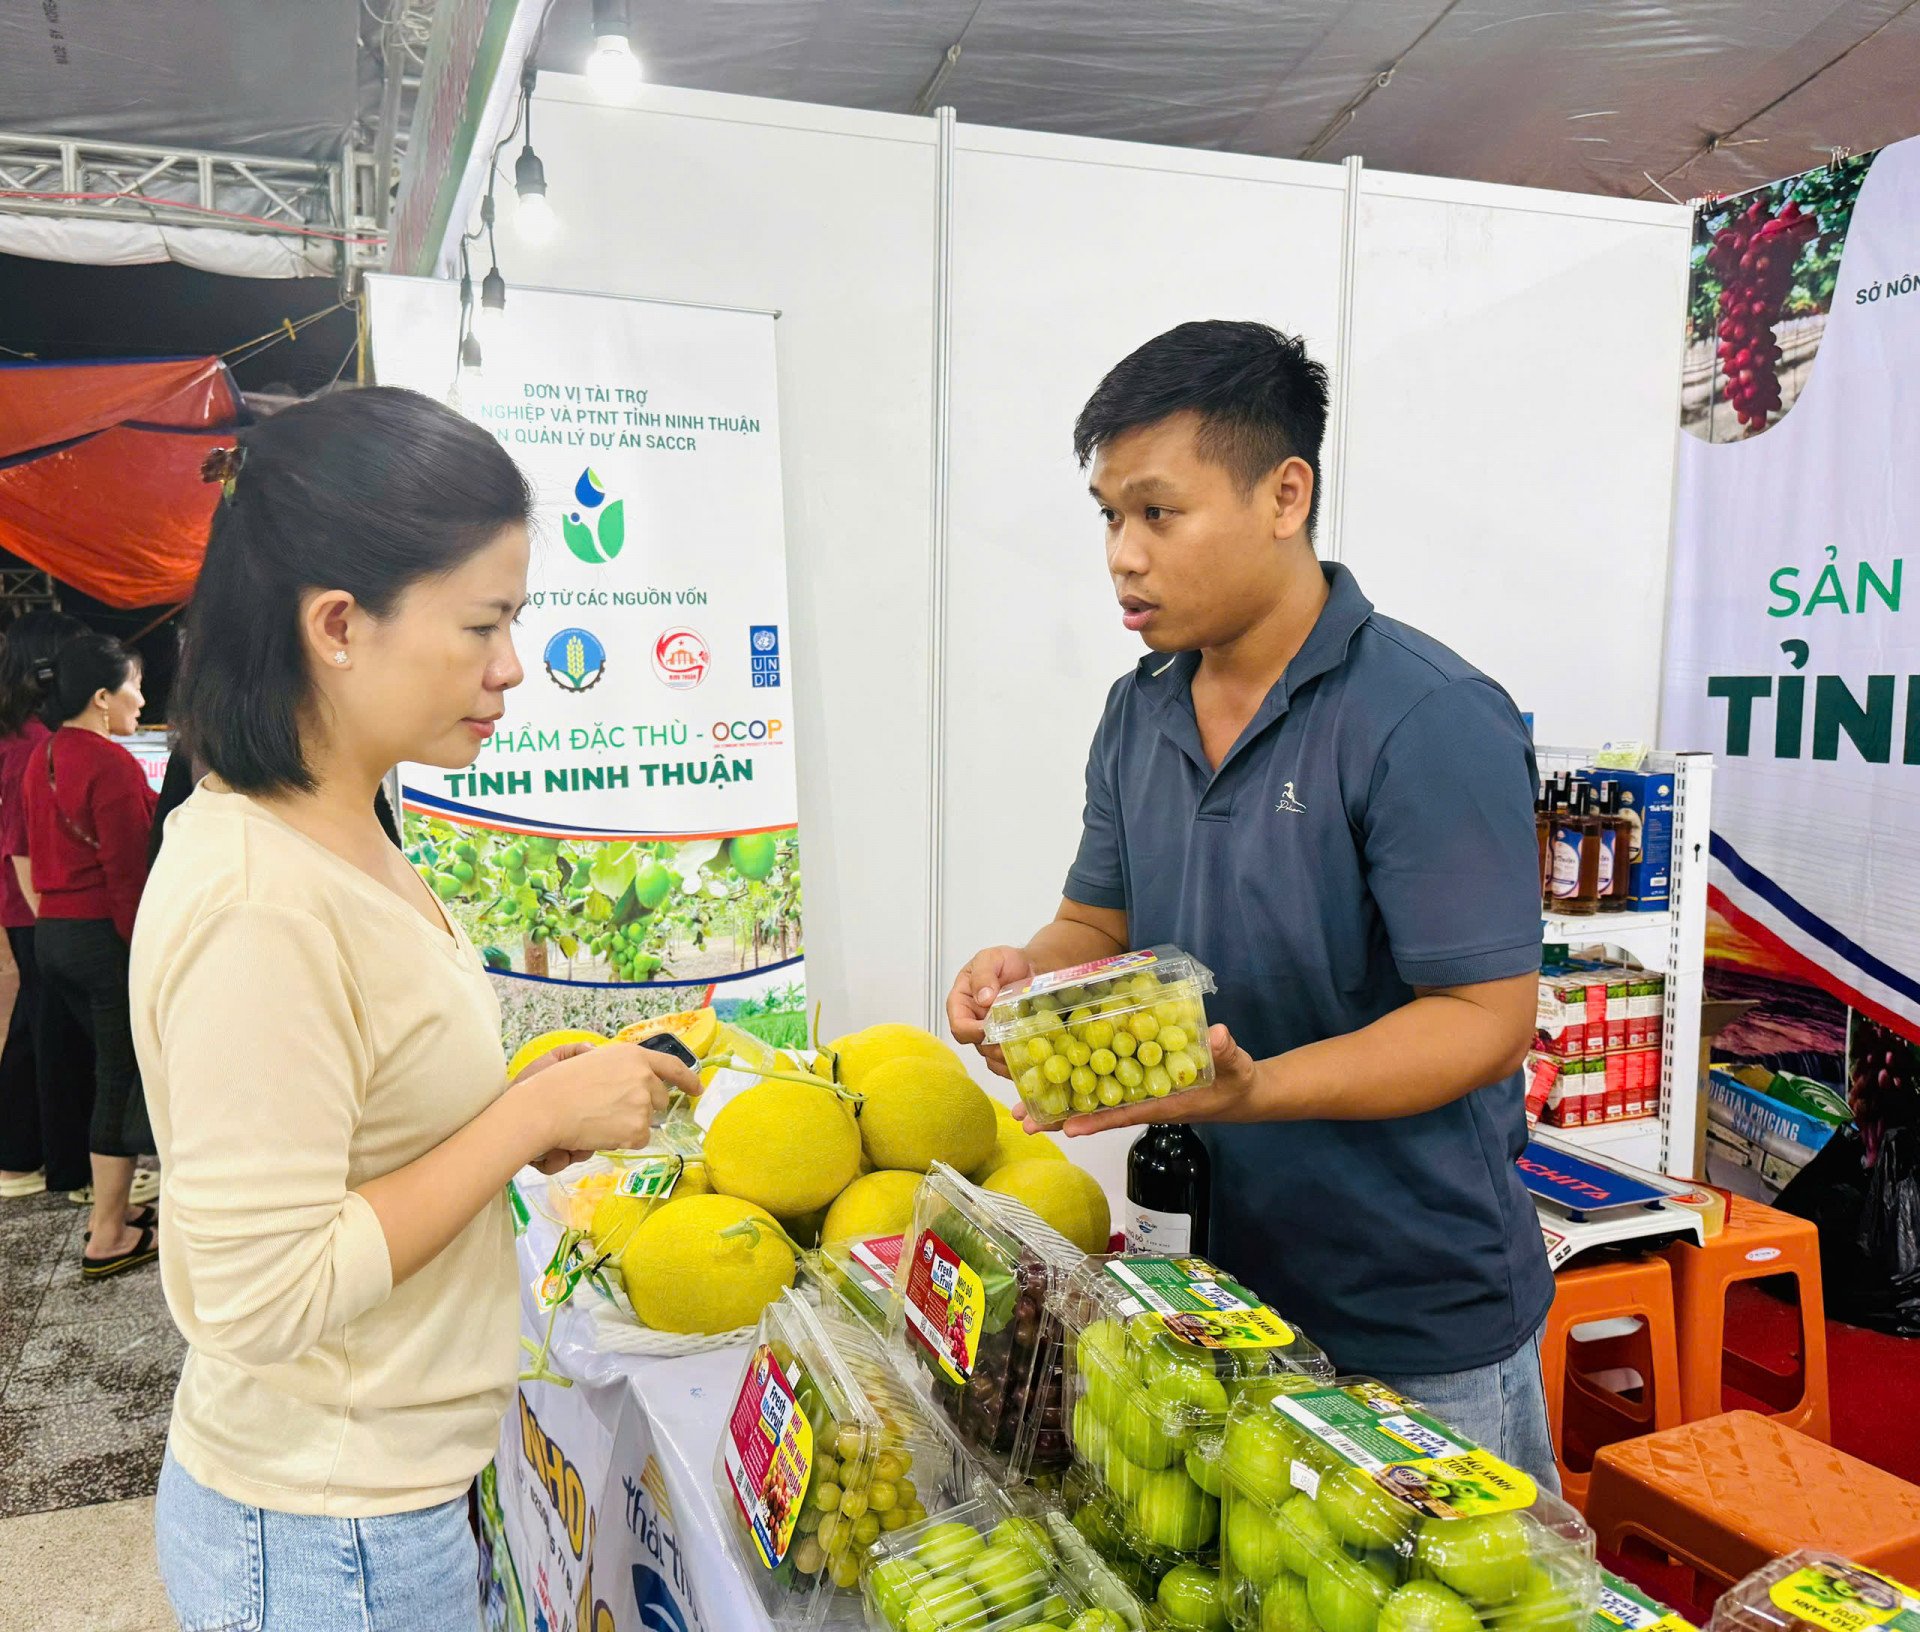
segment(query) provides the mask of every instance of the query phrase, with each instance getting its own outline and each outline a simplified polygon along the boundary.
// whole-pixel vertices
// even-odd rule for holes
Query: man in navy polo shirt
[[[1146,344],[1109,373],[1079,416],[1074,440],[1105,526],[1107,564],[1126,627],[1141,634],[1150,654],[1113,686],[1088,759],[1083,837],[1055,919],[1023,946],[985,949],[959,973],[948,1001],[954,1037],[977,1045],[995,993],[1018,978],[1164,942],[1192,952],[1215,971],[1212,1086],[1069,1120],[1068,1135],[1172,1118],[1199,1124],[1213,1161],[1212,1253],[1324,1346],[1342,1371],[1379,1376],[1554,1489],[1537,1341],[1554,1290],[1533,1208],[1513,1165],[1526,1140],[1520,1066],[1533,1032],[1541,938],[1531,750],[1522,720],[1502,688],[1427,635],[1376,613],[1351,574],[1313,551],[1328,378],[1297,341],[1254,322],[1187,323]]]

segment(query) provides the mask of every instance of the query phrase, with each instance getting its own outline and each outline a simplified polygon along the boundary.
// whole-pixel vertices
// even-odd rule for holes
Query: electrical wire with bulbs
[[[532,100],[538,73],[538,53],[555,0],[547,0],[525,63],[515,121],[490,155],[486,190],[480,206],[480,225],[461,238],[460,318],[456,381],[478,378],[485,358],[476,324],[495,324],[504,317],[508,288],[498,262],[495,193],[501,154],[519,137],[523,144],[514,164],[513,183],[517,199],[515,227],[532,244],[549,242],[559,227],[548,199],[544,166],[532,144]],[[641,63],[633,48],[629,0],[593,0],[594,47],[585,66],[588,79],[602,95],[617,98],[632,94],[644,79]],[[469,246],[483,236],[486,240],[490,267],[482,279],[476,307]]]

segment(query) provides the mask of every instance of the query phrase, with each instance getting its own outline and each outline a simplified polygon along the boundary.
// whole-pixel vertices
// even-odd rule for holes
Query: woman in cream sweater
[[[494,999],[480,956],[377,822],[373,792],[397,762],[461,768],[475,761],[523,676],[510,626],[526,595],[529,489],[494,438],[423,396],[386,389],[337,394],[267,419],[208,465],[224,486],[191,614],[177,710],[187,746],[212,772],[171,818],[131,946],[132,1021],[164,1177],[161,1265],[166,1299],[189,1344],[155,1507],[160,1568],[182,1626],[200,1632],[410,1632],[477,1625],[476,1561],[464,1497],[493,1451],[516,1372],[518,1295],[505,1183],[530,1161],[551,1169],[590,1149],[641,1144],[671,1089],[698,1092],[693,1075],[637,1048],[587,1050],[506,1082]]]

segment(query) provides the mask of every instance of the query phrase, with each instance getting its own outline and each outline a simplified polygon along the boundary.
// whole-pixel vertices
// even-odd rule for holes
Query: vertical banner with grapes
[[[443,398],[498,438],[524,470],[537,495],[528,602],[514,637],[526,674],[472,768],[402,767],[407,850],[498,975],[508,1039],[568,1026],[611,1032],[644,1017],[713,1003],[721,1015],[782,1045],[805,1034],[800,862],[773,319],[767,315],[516,288],[497,328],[481,330],[483,371],[452,375],[460,312],[452,284],[382,277],[370,281],[377,377]]]
[[[1698,207],[1662,723],[1664,741],[1719,755],[1713,814],[1708,994],[1757,1004],[1717,1045],[1756,1087],[1795,1102],[1818,1102],[1817,1084],[1845,1093],[1870,1145],[1880,1122],[1917,1115],[1911,1084],[1920,1012],[1920,590],[1904,563],[1920,534],[1920,141],[1909,141]],[[1753,1166],[1770,1170],[1769,1188],[1791,1175],[1772,1152],[1755,1149]]]

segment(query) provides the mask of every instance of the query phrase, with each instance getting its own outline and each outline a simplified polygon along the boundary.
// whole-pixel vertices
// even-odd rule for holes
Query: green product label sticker
[[[1898,1632],[1920,1632],[1920,1603],[1911,1589],[1879,1573],[1836,1560],[1816,1562],[1774,1583],[1768,1593],[1774,1605],[1792,1616],[1833,1632],[1867,1632],[1870,1628],[1891,1627]]]
[[[530,1222],[530,1214],[525,1200],[515,1182],[510,1179],[505,1187],[516,1238],[525,1234]]]
[[[1203,1258],[1129,1256],[1109,1261],[1104,1270],[1127,1294],[1121,1310],[1128,1318],[1151,1315],[1151,1323],[1192,1346],[1216,1349],[1266,1349],[1287,1347],[1296,1341],[1296,1333],[1270,1308]]]
[[[1539,1492],[1531,1477],[1499,1460],[1390,1389],[1378,1384],[1354,1384],[1277,1397],[1272,1407],[1329,1448],[1348,1465],[1366,1472],[1382,1489],[1408,1507],[1430,1518],[1460,1518],[1523,1510],[1533,1505]]]
[[[549,1261],[531,1283],[537,1305],[543,1310],[551,1310],[568,1301],[574,1294],[580,1281],[594,1267],[583,1251],[583,1238],[579,1232],[569,1231],[563,1233]]]
[[[667,1154],[642,1158],[623,1174],[614,1187],[617,1194],[640,1199],[665,1200],[670,1196],[685,1165],[679,1155]]]
[[[1690,1622],[1646,1596],[1631,1584],[1609,1574],[1604,1574],[1599,1599],[1590,1621],[1588,1632],[1697,1632]]]

